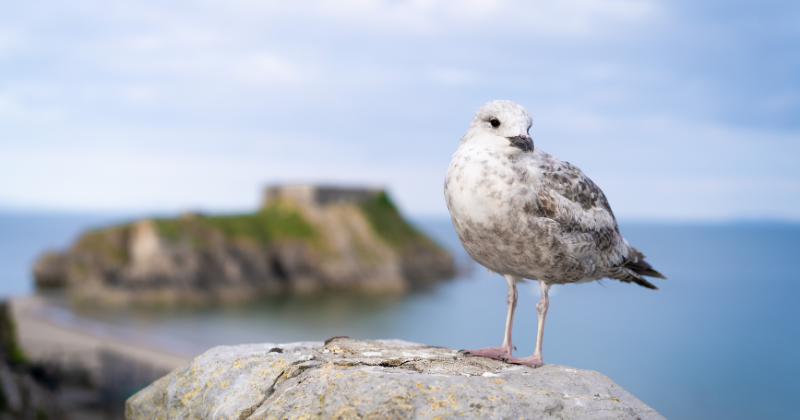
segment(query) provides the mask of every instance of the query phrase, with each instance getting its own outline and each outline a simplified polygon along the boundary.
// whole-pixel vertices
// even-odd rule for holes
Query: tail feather
[[[654,269],[649,263],[644,260],[646,256],[631,246],[632,253],[631,258],[627,260],[622,264],[618,279],[624,282],[632,282],[651,289],[659,289],[654,285],[641,276],[646,276],[667,279],[667,277]]]
[[[632,282],[644,287],[651,289],[658,290],[658,287],[657,287],[645,279],[640,275],[630,269],[622,267],[618,269],[617,273],[613,273],[611,277],[627,283]]]
[[[627,261],[622,265],[640,275],[666,279],[668,278],[654,269],[649,263],[644,260],[646,256],[635,248],[631,247],[634,258]]]
[[[662,274],[654,269],[650,264],[643,260],[640,260],[635,263],[629,263],[623,266],[629,269],[640,275],[658,278],[667,279],[667,277]]]

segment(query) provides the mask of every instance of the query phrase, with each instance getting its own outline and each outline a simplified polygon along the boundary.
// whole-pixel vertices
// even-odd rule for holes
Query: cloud
[[[307,19],[342,25],[353,25],[377,33],[396,33],[425,36],[490,28],[501,28],[505,33],[522,34],[548,34],[558,36],[587,36],[612,23],[634,23],[646,20],[657,12],[657,2],[645,0],[543,0],[524,1],[502,0],[415,0],[403,1],[381,0],[319,0],[290,2],[245,0],[226,4],[235,4],[237,8],[251,10],[259,19],[278,20],[286,17]]]
[[[240,58],[232,65],[232,73],[238,79],[246,83],[258,86],[270,85],[283,86],[289,84],[293,85],[303,83],[310,83],[314,77],[311,71],[300,65],[291,62],[284,58],[268,52],[257,52],[246,57]]]
[[[19,32],[6,28],[0,28],[0,63],[8,55],[19,50],[22,46],[23,42],[22,36]]]
[[[11,94],[4,94],[0,93],[0,120],[31,123],[38,123],[51,122],[60,118],[64,115],[63,110],[52,106],[38,106],[25,103],[16,96]]]
[[[475,83],[480,79],[475,73],[467,70],[451,69],[432,69],[427,72],[427,78],[436,83],[439,83],[447,85],[467,85]]]
[[[476,109],[488,99],[513,99],[532,110],[535,145],[579,166],[605,190],[620,217],[725,217],[729,215],[776,214],[800,220],[800,199],[795,190],[800,173],[791,157],[800,155],[796,107],[800,106],[794,59],[797,34],[780,25],[764,24],[752,32],[746,22],[789,18],[758,13],[754,18],[733,6],[691,3],[649,0],[489,1],[412,0],[408,1],[351,0],[282,2],[269,0],[142,2],[85,0],[44,6],[13,2],[0,15],[0,179],[16,180],[0,184],[0,205],[58,208],[157,208],[175,210],[196,207],[212,209],[245,208],[255,205],[260,186],[271,181],[316,181],[381,184],[390,188],[404,207],[416,213],[446,214],[440,183],[458,141]]]

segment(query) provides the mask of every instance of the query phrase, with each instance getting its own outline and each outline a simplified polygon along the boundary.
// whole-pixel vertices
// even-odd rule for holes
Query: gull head
[[[534,146],[528,131],[533,123],[529,113],[524,107],[509,100],[494,100],[486,103],[479,108],[474,117],[466,134],[462,139],[462,144],[467,144],[484,147],[500,151],[508,155],[533,152]]]

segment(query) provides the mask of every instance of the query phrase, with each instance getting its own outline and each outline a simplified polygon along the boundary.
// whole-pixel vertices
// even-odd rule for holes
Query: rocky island
[[[662,416],[601,373],[555,365],[546,365],[536,369],[479,357],[465,357],[454,350],[395,340],[365,341],[336,337],[323,342],[281,344],[256,344],[213,348],[132,396],[126,403],[126,420],[173,419],[500,419],[611,419],[663,420]]]
[[[38,288],[65,288],[72,298],[82,301],[113,303],[204,303],[216,301],[238,301],[286,291],[303,292],[338,289],[354,290],[372,293],[400,293],[454,275],[454,264],[452,256],[404,220],[384,190],[352,189],[310,186],[268,187],[261,209],[254,213],[235,215],[185,214],[175,219],[148,219],[84,233],[66,252],[47,252],[38,259],[33,270]]]

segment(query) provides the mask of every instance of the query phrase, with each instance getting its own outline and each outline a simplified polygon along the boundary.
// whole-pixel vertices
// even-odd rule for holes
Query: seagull
[[[490,271],[504,276],[508,284],[506,324],[503,345],[463,351],[465,355],[489,357],[511,363],[537,367],[542,366],[542,345],[545,319],[549,305],[548,291],[552,284],[582,283],[609,278],[658,290],[642,276],[666,278],[644,260],[645,256],[626,242],[619,232],[611,207],[601,189],[577,167],[536,148],[528,133],[532,123],[531,115],[524,107],[508,100],[497,100],[486,103],[479,108],[451,161],[446,175],[444,189],[446,201],[454,227],[463,246],[471,257]],[[536,306],[538,317],[537,341],[534,353],[528,357],[513,357],[512,328],[517,299],[516,283],[526,279],[539,281],[542,296]]]

